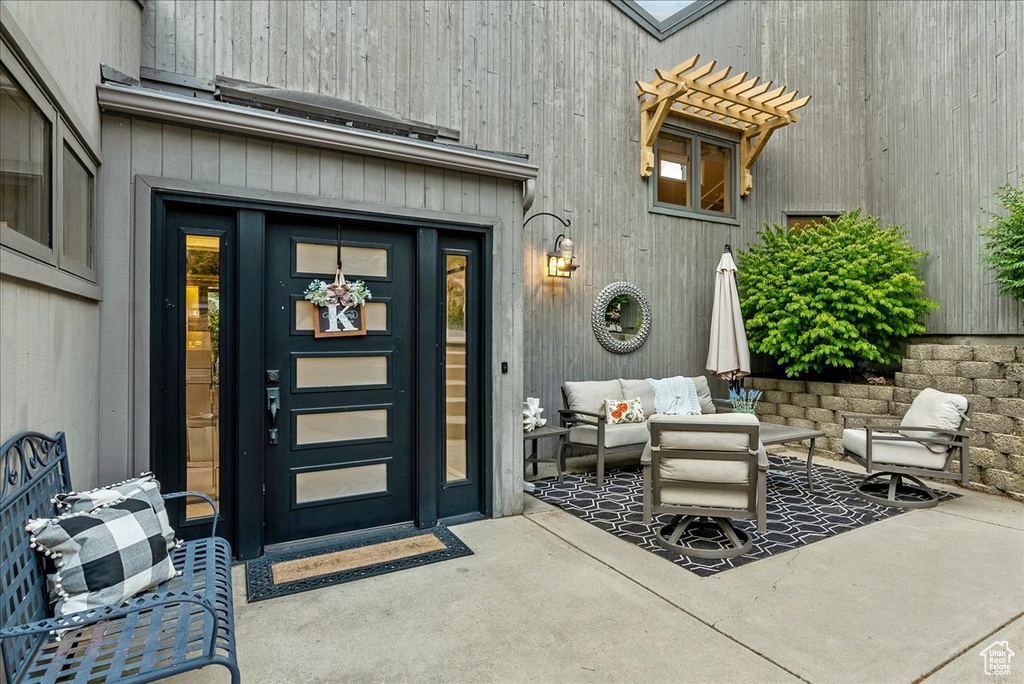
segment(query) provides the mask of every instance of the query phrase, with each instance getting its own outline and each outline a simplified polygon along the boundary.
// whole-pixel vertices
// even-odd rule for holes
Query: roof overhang
[[[522,181],[538,177],[538,167],[521,158],[441,143],[429,142],[282,115],[247,107],[191,98],[147,88],[106,83],[97,86],[99,106],[106,111],[213,130],[359,154],[488,176]]]
[[[656,69],[657,78],[648,82],[636,81],[637,95],[640,101],[640,136],[641,148],[640,171],[642,178],[651,176],[654,169],[653,147],[662,126],[670,114],[676,114],[740,133],[742,178],[741,195],[748,195],[753,187],[750,169],[774,131],[801,118],[795,112],[810,101],[811,95],[798,98],[798,92],[782,86],[774,87],[771,81],[762,83],[760,77],[747,78],[747,71],[730,77],[732,66],[716,71],[717,62],[713,61],[697,66],[701,55],[695,55],[669,70]]]

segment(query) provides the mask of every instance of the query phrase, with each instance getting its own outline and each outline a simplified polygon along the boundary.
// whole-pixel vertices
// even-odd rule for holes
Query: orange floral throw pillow
[[[645,419],[641,399],[638,397],[629,400],[605,399],[605,413],[608,424],[637,423],[642,423]]]

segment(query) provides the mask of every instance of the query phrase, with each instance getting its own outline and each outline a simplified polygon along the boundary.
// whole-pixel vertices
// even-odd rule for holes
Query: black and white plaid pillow
[[[127,496],[145,499],[153,508],[161,524],[162,532],[167,544],[168,552],[181,542],[176,540],[174,530],[171,526],[160,490],[160,483],[151,471],[134,478],[85,492],[72,492],[58,495],[51,500],[56,505],[58,513],[74,513],[92,510],[99,506]]]
[[[57,615],[65,615],[96,607],[119,604],[135,595],[176,577],[157,515],[145,498],[127,496],[86,512],[70,513],[56,518],[30,520],[25,529],[31,534],[31,547],[54,559],[57,569],[54,580],[59,600],[55,610]]]

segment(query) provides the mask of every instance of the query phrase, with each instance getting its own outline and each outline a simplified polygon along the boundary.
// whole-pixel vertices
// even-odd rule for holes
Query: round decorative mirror
[[[651,329],[652,319],[650,306],[645,295],[637,286],[627,282],[614,282],[605,287],[596,298],[592,312],[592,325],[595,335],[602,346],[613,353],[631,353],[643,345]]]

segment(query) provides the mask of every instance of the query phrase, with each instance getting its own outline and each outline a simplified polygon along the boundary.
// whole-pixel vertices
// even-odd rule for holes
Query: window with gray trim
[[[94,255],[96,213],[95,202],[97,163],[48,95],[5,43],[0,45],[0,244],[17,253],[93,282],[96,278]]]
[[[737,143],[703,134],[676,129],[663,129],[654,145],[655,171],[651,179],[651,211],[703,218],[736,220],[739,201]]]
[[[659,40],[663,40],[726,2],[728,0],[609,0],[617,7],[639,25]]]

